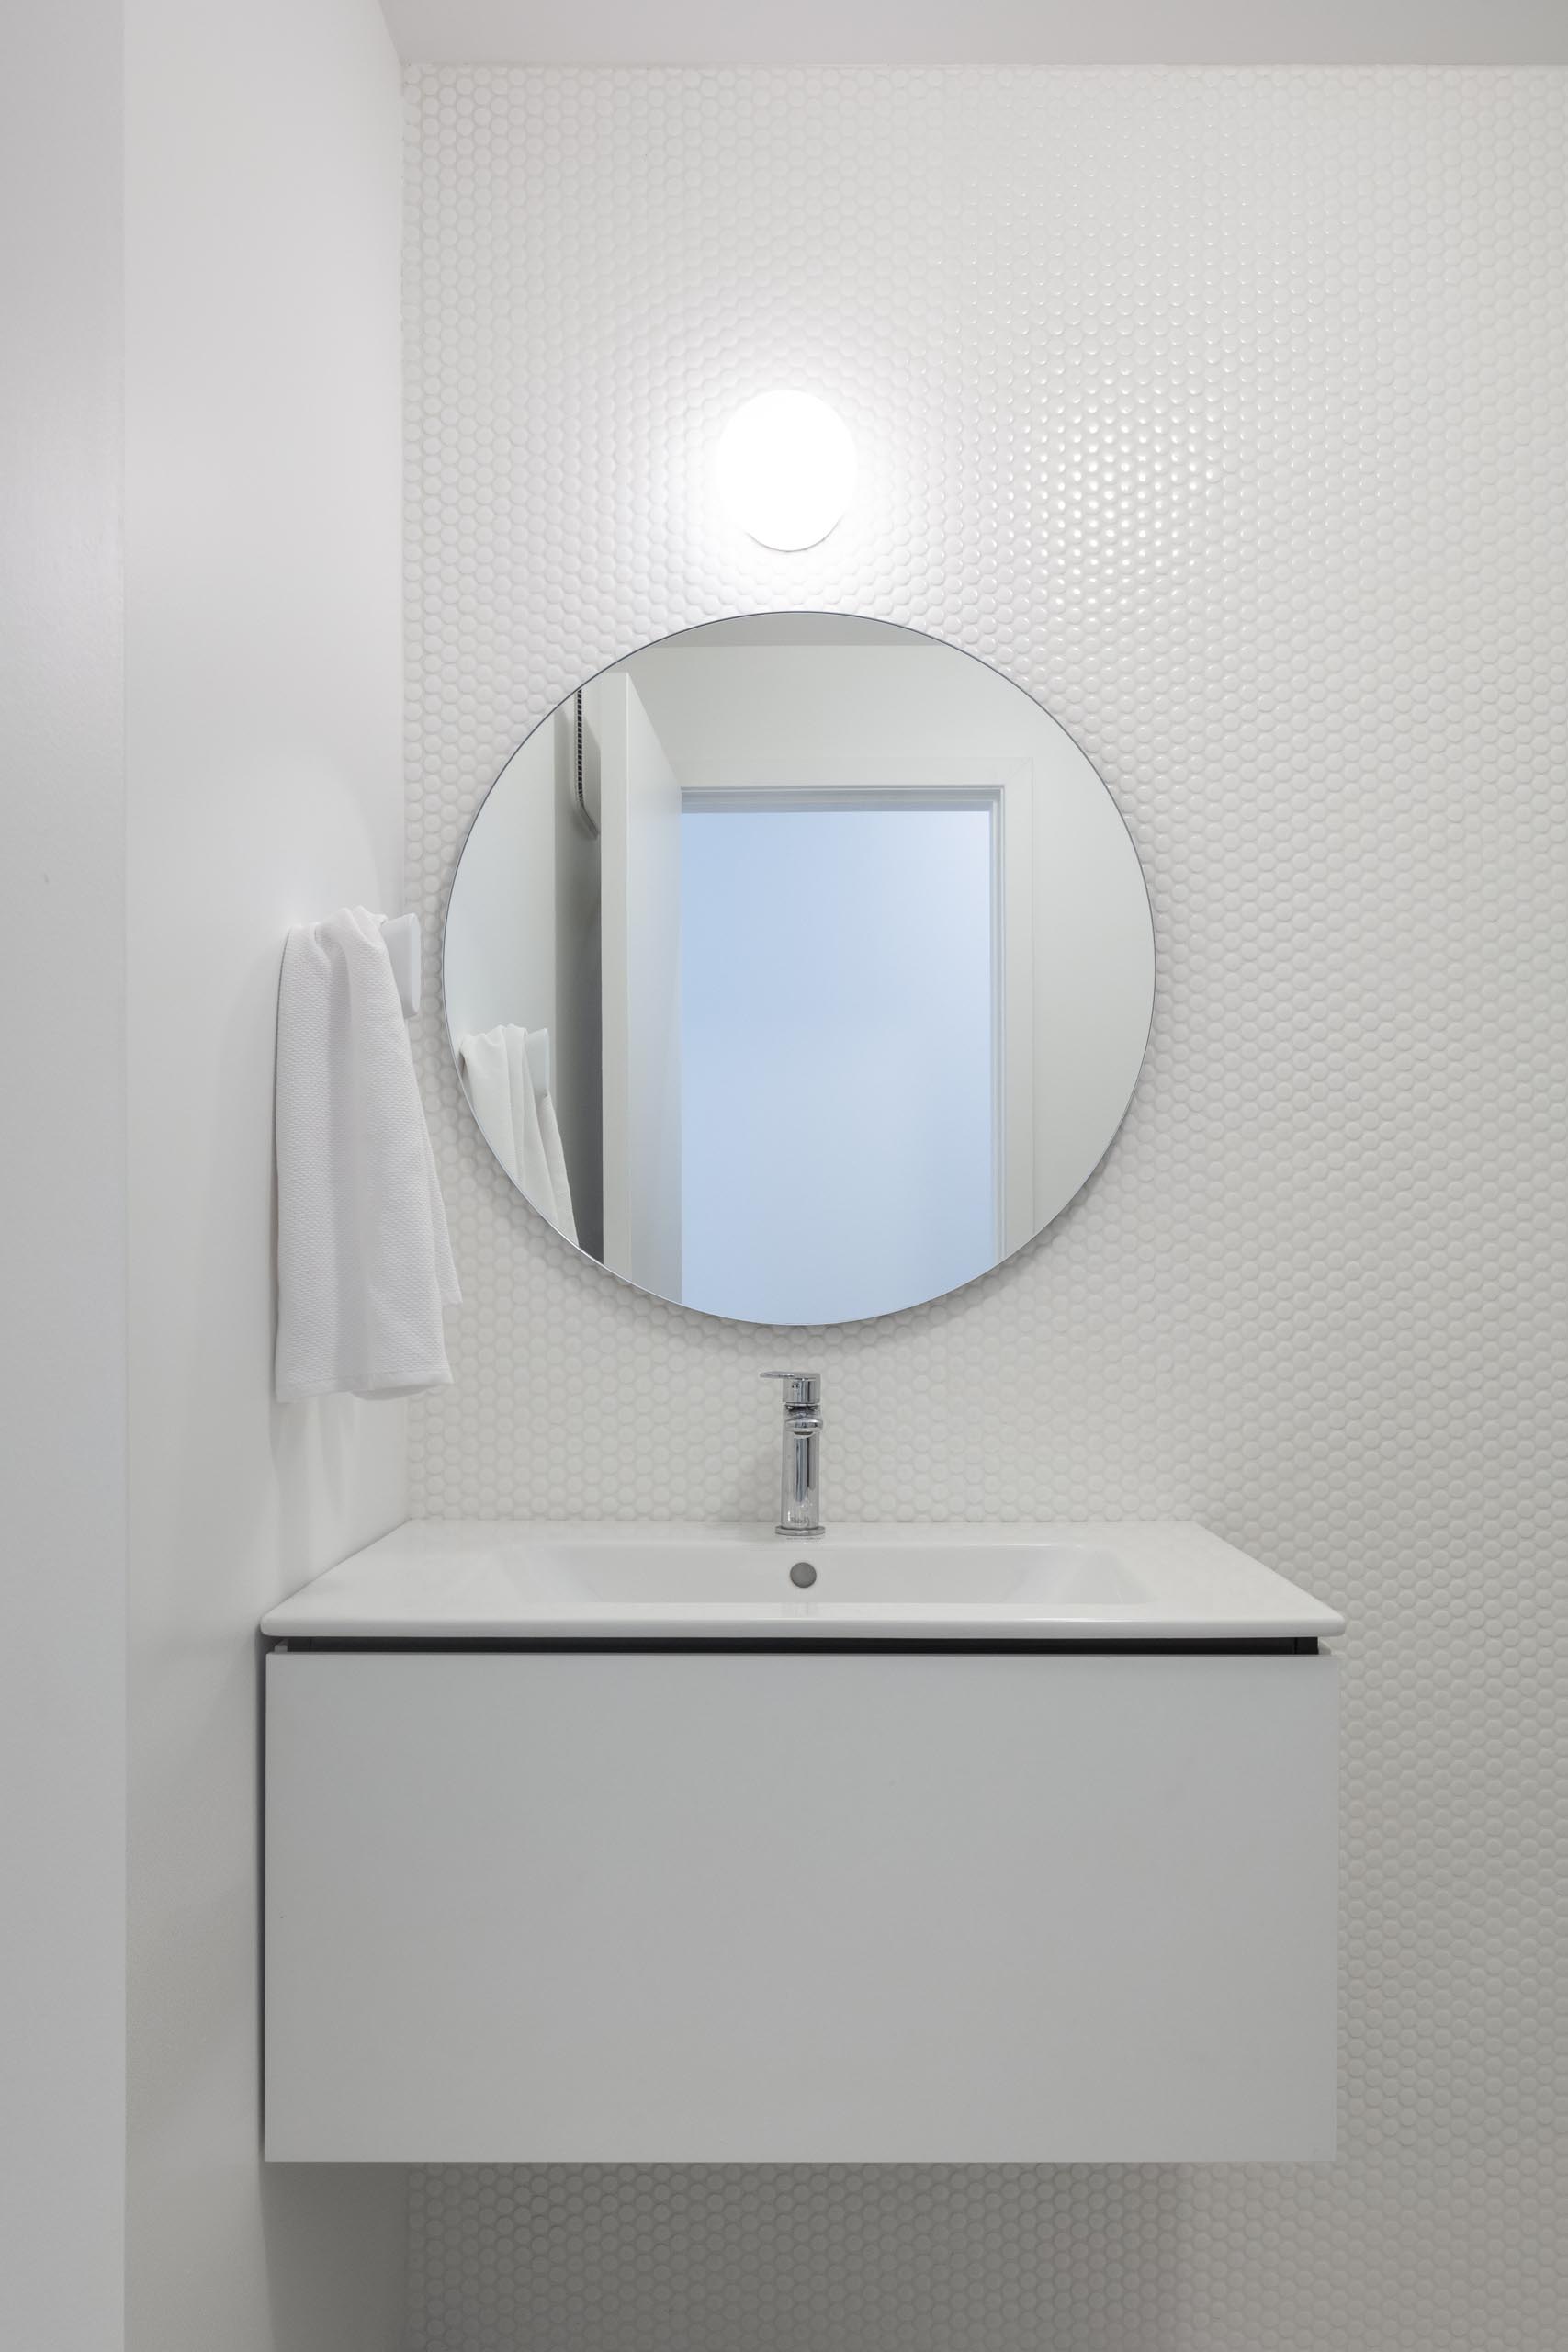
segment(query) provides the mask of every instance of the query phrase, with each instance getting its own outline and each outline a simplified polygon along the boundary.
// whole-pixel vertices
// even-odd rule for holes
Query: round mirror
[[[644,1291],[717,1316],[772,1324],[825,1324],[878,1316],[952,1291],[1010,1256],[1061,1211],[1101,1160],[1125,1112],[1145,1048],[1155,987],[1152,921],[1139,864],[1121,816],[1086,754],[1027,694],[973,656],[908,628],[843,615],[777,614],[715,622],[659,641],[599,674],[559,706],[509,759],[473,820],[452,886],[443,956],[446,1016],[463,1091],[492,1153],[525,1196],[574,1246]]]

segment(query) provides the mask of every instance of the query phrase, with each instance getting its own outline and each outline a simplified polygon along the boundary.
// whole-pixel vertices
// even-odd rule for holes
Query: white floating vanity
[[[810,1539],[744,1531],[425,1524],[407,1526],[321,1577],[266,1617],[265,2137],[271,2159],[442,2162],[1159,2162],[1331,2156],[1336,2098],[1337,1663],[1318,1646],[1344,1620],[1198,1526],[1143,1524],[983,1531],[847,1528]]]

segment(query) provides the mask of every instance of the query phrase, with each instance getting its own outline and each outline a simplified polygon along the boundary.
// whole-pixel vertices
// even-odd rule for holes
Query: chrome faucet
[[[780,1512],[776,1532],[784,1534],[819,1534],[824,1532],[819,1520],[819,1439],[822,1424],[819,1409],[821,1379],[816,1374],[769,1372],[760,1376],[783,1383],[784,1420]]]

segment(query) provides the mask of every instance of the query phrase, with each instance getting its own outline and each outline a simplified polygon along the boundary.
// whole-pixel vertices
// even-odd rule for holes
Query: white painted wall
[[[280,1410],[272,1405],[271,1094],[276,977],[286,927],[353,900],[391,910],[400,902],[399,264],[400,108],[396,63],[374,0],[127,0],[127,641],[131,1475],[129,2341],[143,2352],[387,2352],[399,2339],[400,2186],[395,2174],[264,2174],[259,2163],[255,1618],[275,1598],[401,1516],[402,1411],[342,1400]]]
[[[6,877],[0,1120],[0,1487],[4,1496],[0,1703],[0,2343],[25,2352],[112,2352],[120,2341],[123,2173],[125,1351],[123,969],[124,770],[120,702],[120,0],[84,0],[70,9],[33,9],[9,20],[0,95],[0,316],[6,322],[0,401],[0,866]]]

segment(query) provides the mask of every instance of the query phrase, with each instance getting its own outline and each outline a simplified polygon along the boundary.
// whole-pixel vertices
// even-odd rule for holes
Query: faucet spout
[[[768,1373],[760,1376],[783,1383],[784,1419],[780,1510],[776,1532],[784,1534],[822,1534],[819,1510],[820,1376],[814,1374]]]

